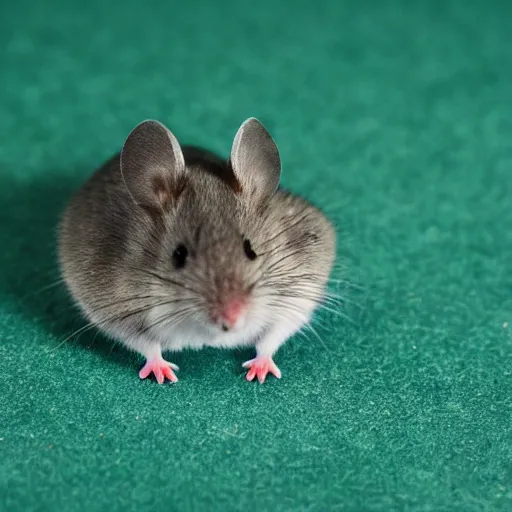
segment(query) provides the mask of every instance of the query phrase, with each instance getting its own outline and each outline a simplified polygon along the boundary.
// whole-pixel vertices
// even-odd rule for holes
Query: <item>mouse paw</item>
[[[281,372],[274,362],[271,357],[259,356],[255,358],[244,363],[242,366],[249,369],[245,378],[249,381],[253,381],[256,376],[261,384],[264,382],[269,372],[279,379],[281,378]]]
[[[179,367],[176,365],[167,361],[160,357],[151,360],[147,360],[145,364],[139,373],[139,377],[143,379],[147,378],[152,372],[156,379],[159,384],[163,384],[165,379],[166,378],[174,383],[178,381],[178,379],[173,370],[178,371]]]

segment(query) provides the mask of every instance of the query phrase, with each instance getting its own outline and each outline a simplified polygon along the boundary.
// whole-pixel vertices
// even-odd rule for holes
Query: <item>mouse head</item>
[[[248,324],[263,325],[265,315],[262,308],[269,305],[262,290],[264,272],[282,256],[282,252],[270,250],[281,243],[272,213],[272,203],[280,180],[281,166],[278,150],[272,138],[260,122],[251,117],[242,124],[235,136],[229,161],[224,169],[231,174],[230,179],[221,179],[203,168],[188,166],[182,150],[176,138],[166,127],[155,121],[146,121],[135,128],[126,140],[121,155],[121,170],[125,184],[132,198],[154,225],[148,229],[145,244],[155,258],[150,262],[159,297],[169,296],[169,324],[193,318],[217,332],[245,330]]]

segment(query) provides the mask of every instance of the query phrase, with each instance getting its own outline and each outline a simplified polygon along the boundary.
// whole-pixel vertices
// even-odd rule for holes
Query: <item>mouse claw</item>
[[[273,374],[276,378],[281,379],[281,372],[271,357],[259,356],[251,360],[247,361],[241,365],[245,368],[249,368],[246,377],[247,381],[252,381],[256,376],[261,384],[264,383],[266,378],[269,373]]]
[[[145,364],[139,373],[139,377],[143,379],[147,378],[152,372],[156,379],[159,384],[163,384],[166,379],[174,383],[178,381],[178,379],[173,370],[178,371],[179,367],[176,365],[167,361],[160,357],[152,360],[147,360]]]

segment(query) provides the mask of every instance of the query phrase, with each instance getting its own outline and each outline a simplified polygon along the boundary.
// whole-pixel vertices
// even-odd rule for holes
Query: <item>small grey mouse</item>
[[[237,131],[228,161],[194,148],[181,147],[176,138],[162,123],[150,120],[141,123],[130,133],[120,152],[101,167],[74,196],[63,215],[59,231],[59,257],[62,273],[69,291],[91,323],[129,348],[143,355],[146,361],[138,376],[143,379],[153,373],[158,383],[178,380],[174,372],[178,366],[163,359],[162,351],[178,351],[184,348],[256,346],[256,357],[242,365],[248,369],[246,379],[263,382],[269,372],[279,379],[282,375],[272,358],[287,339],[307,324],[324,293],[335,257],[335,235],[333,227],[324,214],[305,200],[279,188],[281,162],[276,143],[264,127],[256,118],[249,118]]]

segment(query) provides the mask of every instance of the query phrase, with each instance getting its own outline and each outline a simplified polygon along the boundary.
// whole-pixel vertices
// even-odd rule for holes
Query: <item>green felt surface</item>
[[[0,511],[75,510],[491,511],[512,509],[512,9],[510,2],[485,1],[234,1],[133,2],[17,0],[0,5]],[[60,286],[40,291],[57,279],[54,233],[58,215],[70,194],[101,161],[117,150],[132,126],[151,116],[167,123],[182,142],[202,144],[226,154],[238,125],[248,116],[261,117],[279,143],[284,167],[284,184],[324,208],[339,230],[337,277],[358,285],[332,284],[351,302],[341,311],[353,321],[322,311],[313,323],[323,342],[310,333],[292,339],[276,356],[284,378],[259,385],[245,381],[239,365],[249,353],[210,350],[183,353],[173,358],[181,367],[179,384],[162,386],[138,379],[139,359],[91,332],[63,344],[66,337],[83,324]]]

